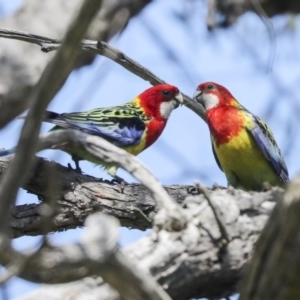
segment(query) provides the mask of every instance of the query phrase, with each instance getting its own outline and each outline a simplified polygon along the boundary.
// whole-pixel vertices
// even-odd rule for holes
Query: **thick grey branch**
[[[152,233],[148,236],[129,246],[125,247],[124,251],[133,263],[144,270],[149,271],[160,284],[170,295],[173,300],[181,300],[193,298],[219,298],[231,295],[237,291],[238,284],[245,265],[251,254],[255,242],[267,219],[275,203],[283,194],[282,190],[276,189],[263,193],[248,193],[240,191],[230,191],[219,189],[208,192],[222,213],[226,227],[232,237],[225,250],[220,250],[215,242],[221,238],[220,232],[213,213],[207,201],[202,195],[190,196],[186,197],[184,201],[185,212],[189,219],[188,227],[179,232],[162,231]],[[45,286],[24,299],[47,299],[46,294],[53,290],[58,298],[76,296],[76,299],[103,299],[108,300],[117,299],[115,293],[99,279],[86,278],[85,280],[60,286]],[[98,194],[102,193],[98,189]]]
[[[118,218],[123,226],[144,230],[152,227],[152,222],[157,210],[155,202],[146,188],[138,184],[126,184],[124,188],[117,184],[113,184],[91,176],[80,174],[56,163],[37,158],[36,167],[32,172],[28,181],[21,186],[29,192],[35,194],[44,200],[48,200],[48,172],[49,168],[55,168],[56,176],[57,180],[55,188],[56,193],[55,198],[58,203],[59,210],[50,227],[48,231],[58,231],[83,225],[83,221],[88,215],[98,211],[106,212]],[[41,224],[43,203],[39,204],[22,205],[14,207],[11,225],[13,232],[13,236],[17,237],[25,235],[40,235],[43,233]],[[168,194],[178,203],[183,203],[186,197],[190,195],[189,191],[192,186],[174,185],[165,187]],[[0,161],[0,175],[5,172],[10,162],[10,158],[2,158]],[[258,194],[248,195],[255,200],[267,195],[256,193]],[[229,196],[231,191],[227,191]]]
[[[56,163],[37,158],[36,164],[36,168],[32,171],[29,179],[22,187],[47,202],[49,188],[48,175],[48,170],[54,168],[57,179],[55,189],[55,199],[58,204],[58,212],[47,227],[50,232],[59,231],[82,226],[84,221],[87,216],[95,212],[100,211],[105,212],[116,217],[120,220],[122,226],[144,230],[152,227],[153,220],[157,210],[155,202],[146,188],[139,184],[126,184],[123,189],[119,184],[113,184],[108,181],[104,182],[100,179],[91,176],[80,174]],[[12,233],[14,237],[26,235],[39,235],[43,234],[42,218],[43,216],[43,203],[38,204],[33,204],[16,206],[13,210],[11,223]],[[176,202],[180,203],[189,195],[188,190],[189,186],[174,186],[164,187],[168,193]],[[10,159],[3,157],[0,161],[0,174],[3,174],[9,165]]]

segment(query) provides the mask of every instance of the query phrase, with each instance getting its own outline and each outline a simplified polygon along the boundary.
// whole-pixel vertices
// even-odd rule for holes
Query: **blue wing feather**
[[[139,143],[146,128],[145,124],[141,118],[132,111],[130,115],[122,116],[108,116],[104,115],[100,116],[90,116],[88,112],[84,113],[58,114],[50,112],[46,112],[46,115],[44,121],[56,124],[58,127],[63,128],[76,129],[92,135],[99,136],[109,141],[115,145],[120,147],[131,146]]]
[[[253,116],[255,124],[254,128],[249,131],[266,158],[267,158],[270,163],[272,167],[276,172],[284,184],[289,181],[288,171],[282,155],[280,150],[276,143],[276,142],[271,132],[265,123],[257,117]]]

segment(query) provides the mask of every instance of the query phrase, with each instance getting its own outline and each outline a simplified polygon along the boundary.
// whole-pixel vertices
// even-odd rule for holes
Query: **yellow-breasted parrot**
[[[227,179],[228,185],[245,190],[261,190],[265,181],[274,186],[284,186],[289,180],[288,171],[284,159],[271,131],[263,121],[243,107],[232,95],[226,88],[213,82],[205,82],[198,86],[194,95],[193,100],[204,108],[206,114],[206,118],[210,132],[213,152],[217,163],[220,168],[225,174]]]

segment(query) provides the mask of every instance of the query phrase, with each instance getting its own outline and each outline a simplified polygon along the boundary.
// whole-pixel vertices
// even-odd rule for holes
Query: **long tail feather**
[[[44,115],[43,116],[43,122],[51,123],[62,127],[66,127],[66,122],[64,120],[60,120],[59,117],[62,115],[51,111],[45,111]],[[19,119],[24,119],[27,117],[25,116],[20,116],[16,118]]]
[[[60,115],[60,114],[50,111],[45,111],[44,116],[44,120],[52,120],[57,119]]]
[[[51,121],[54,120],[58,118],[60,114],[50,111],[45,111],[43,119],[45,121],[53,122]],[[24,119],[27,117],[25,116],[18,116],[17,119]]]

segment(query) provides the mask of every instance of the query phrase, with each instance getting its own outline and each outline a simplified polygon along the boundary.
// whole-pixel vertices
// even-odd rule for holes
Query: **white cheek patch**
[[[205,107],[206,110],[208,110],[212,108],[213,108],[218,105],[219,101],[218,97],[215,95],[210,93],[208,94],[203,94],[203,100]]]
[[[173,110],[176,106],[177,102],[176,100],[172,100],[167,102],[162,102],[160,105],[160,113],[162,117],[166,119],[169,118],[170,115]]]

